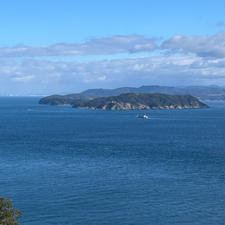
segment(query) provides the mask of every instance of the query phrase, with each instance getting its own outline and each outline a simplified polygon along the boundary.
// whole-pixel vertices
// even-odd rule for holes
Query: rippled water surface
[[[207,109],[179,110],[160,110],[150,111],[151,120],[136,119],[137,111],[94,111],[52,106],[38,105],[38,98],[6,97],[0,97],[0,196],[6,196],[12,198],[17,208],[21,210],[23,214],[20,225],[152,225],[225,225],[224,161],[225,157],[224,135],[225,131],[224,118],[224,103],[210,103],[211,108]]]

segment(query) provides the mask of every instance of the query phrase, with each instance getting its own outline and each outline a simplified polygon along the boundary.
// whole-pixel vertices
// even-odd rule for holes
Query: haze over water
[[[136,119],[137,111],[94,111],[42,105],[37,104],[39,98],[29,97],[0,97],[0,192],[5,196],[10,197],[23,214],[20,225],[87,225],[126,225],[130,224],[147,225],[181,225],[223,225],[225,221],[224,165],[225,153],[224,137],[225,131],[224,122],[224,103],[209,103],[210,109],[164,110],[144,111],[150,114],[151,119],[147,120]]]

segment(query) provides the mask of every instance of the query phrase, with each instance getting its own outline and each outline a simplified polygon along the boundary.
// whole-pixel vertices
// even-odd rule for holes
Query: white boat
[[[149,116],[145,114],[143,115],[137,115],[136,118],[147,119],[149,119]]]

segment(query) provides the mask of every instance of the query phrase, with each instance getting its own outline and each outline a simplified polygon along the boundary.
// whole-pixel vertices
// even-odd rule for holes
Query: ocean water
[[[148,112],[152,119],[146,120],[136,119],[137,111],[95,111],[53,106],[37,105],[38,98],[32,97],[0,97],[0,195],[12,198],[15,206],[22,211],[23,216],[20,220],[21,225],[189,225],[225,225],[225,184],[224,180],[225,168],[225,128],[224,103],[209,103],[211,107],[207,109],[174,110],[156,110]]]

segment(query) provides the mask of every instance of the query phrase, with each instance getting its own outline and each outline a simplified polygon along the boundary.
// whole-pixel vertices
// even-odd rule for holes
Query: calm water
[[[22,225],[148,225],[224,225],[225,221],[224,165],[225,153],[225,145],[224,107],[222,103],[213,103],[209,109],[186,110],[159,110],[151,111],[151,120],[135,119],[137,111],[94,111],[73,109],[69,107],[61,107],[37,105],[38,98],[0,97],[0,196],[6,196],[12,198],[15,204],[23,213],[23,217],[20,221]]]

